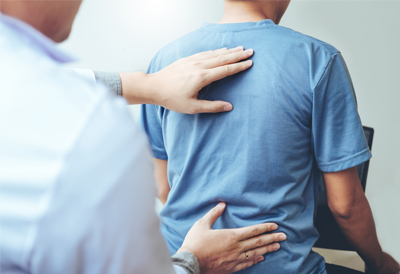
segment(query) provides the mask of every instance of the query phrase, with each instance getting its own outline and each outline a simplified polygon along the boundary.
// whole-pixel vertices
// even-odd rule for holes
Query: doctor
[[[173,256],[173,265],[159,231],[159,220],[154,211],[155,185],[153,179],[151,158],[146,137],[135,125],[126,109],[126,103],[101,86],[77,76],[74,72],[63,69],[62,65],[74,59],[54,44],[67,38],[81,1],[2,1],[0,7],[0,209],[0,266],[2,273],[145,273],[230,273],[246,268],[263,260],[262,254],[280,249],[277,241],[285,240],[285,235],[280,233],[259,235],[277,229],[276,224],[261,224],[250,227],[230,230],[212,230],[211,226],[227,206],[221,202],[194,225],[178,253]],[[223,49],[196,55],[178,61],[157,74],[149,75],[142,73],[122,75],[122,93],[130,103],[152,103],[185,113],[229,111],[233,107],[227,102],[206,102],[197,100],[197,92],[208,83],[244,70],[251,66],[250,61],[238,62],[251,56],[252,52],[238,48],[229,50]]]

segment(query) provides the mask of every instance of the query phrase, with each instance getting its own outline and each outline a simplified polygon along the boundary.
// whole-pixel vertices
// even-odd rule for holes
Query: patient
[[[172,255],[180,247],[189,228],[219,201],[226,202],[227,208],[222,217],[215,223],[214,228],[230,228],[247,226],[263,222],[275,222],[287,236],[287,241],[281,243],[281,250],[266,255],[265,260],[241,273],[326,273],[324,258],[311,250],[319,235],[313,224],[322,173],[325,180],[329,205],[342,229],[371,270],[381,273],[392,273],[399,266],[389,255],[383,252],[379,244],[371,211],[360,184],[355,166],[370,159],[371,155],[364,136],[350,76],[340,52],[330,45],[292,30],[277,25],[284,13],[290,1],[241,1],[225,0],[225,13],[219,24],[205,24],[199,29],[184,36],[160,50],[150,63],[149,72],[155,73],[180,58],[204,51],[225,47],[230,48],[241,45],[248,49],[254,49],[253,66],[249,70],[214,83],[200,91],[199,98],[210,100],[224,100],[232,103],[234,108],[230,113],[185,115],[152,105],[143,105],[141,112],[141,122],[149,137],[156,162],[156,175],[158,180],[160,200],[166,203],[161,212],[162,224],[161,230]]]

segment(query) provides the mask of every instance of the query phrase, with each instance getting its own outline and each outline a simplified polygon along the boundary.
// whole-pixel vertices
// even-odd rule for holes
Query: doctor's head
[[[49,38],[56,42],[61,42],[68,38],[69,34],[70,34],[73,22],[81,4],[82,0],[44,0],[40,1],[36,0],[11,0],[9,1],[1,1],[0,11],[4,14],[14,17],[27,23],[41,32]]]

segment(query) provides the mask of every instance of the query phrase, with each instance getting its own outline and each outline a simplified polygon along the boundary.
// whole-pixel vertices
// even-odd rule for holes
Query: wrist
[[[172,257],[173,264],[177,265],[185,269],[187,273],[200,274],[200,268],[199,263],[197,259],[194,255],[193,253],[186,251],[179,251],[174,255]]]
[[[188,252],[193,254],[194,256],[194,253],[189,249],[183,246],[181,246],[177,251],[176,253],[183,252]]]
[[[152,73],[154,74],[146,74],[145,78],[143,81],[145,92],[145,99],[147,102],[147,104],[152,104],[162,106],[164,106],[165,99],[165,95],[162,91],[161,92],[162,88],[160,85],[161,80],[157,73]]]
[[[204,270],[206,265],[206,264],[203,259],[204,259],[191,249],[186,247],[187,246],[181,246],[177,251],[175,255],[174,256],[176,255],[188,253],[192,254],[193,257],[197,259],[196,260],[199,266],[200,270]],[[203,273],[205,271],[199,271]]]
[[[375,272],[376,272],[383,267],[385,259],[384,256],[383,250],[379,255],[374,258],[374,260],[366,261],[365,263],[368,269],[373,270]]]
[[[129,104],[154,104],[157,99],[157,90],[153,88],[154,84],[154,79],[152,79],[151,75],[143,72],[134,72],[132,73],[119,73],[121,81],[122,96],[127,100]]]

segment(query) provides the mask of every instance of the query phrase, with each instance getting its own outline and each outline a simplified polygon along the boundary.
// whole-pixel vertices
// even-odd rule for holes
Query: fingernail
[[[274,230],[278,229],[278,225],[277,224],[273,224],[271,227],[272,230]]]
[[[281,246],[277,243],[276,242],[273,246],[273,251],[277,251],[280,247]]]
[[[225,203],[223,202],[219,202],[221,203],[217,203],[219,204],[216,206],[221,208],[225,207]]]
[[[223,107],[223,111],[231,111],[233,109],[232,105],[228,104]]]
[[[234,49],[240,50],[238,49],[243,50],[244,49],[243,46],[239,46]]]
[[[279,240],[286,240],[287,236],[285,234],[281,234],[279,237]]]
[[[252,63],[252,60],[248,60],[244,62],[248,65],[252,65],[253,61]]]
[[[253,53],[253,49],[247,49],[245,52],[249,54],[252,54]]]
[[[264,261],[264,257],[262,256],[261,256],[257,258],[256,261],[258,263],[262,261]]]

